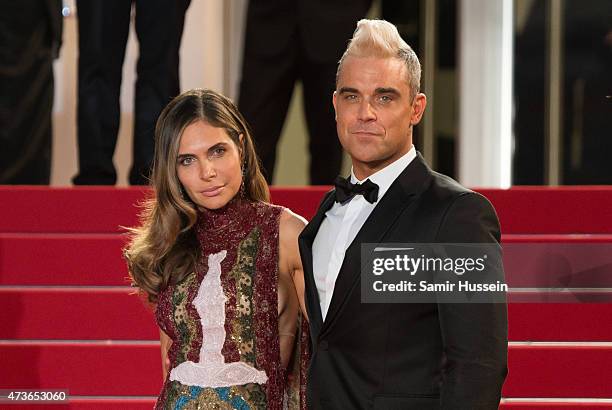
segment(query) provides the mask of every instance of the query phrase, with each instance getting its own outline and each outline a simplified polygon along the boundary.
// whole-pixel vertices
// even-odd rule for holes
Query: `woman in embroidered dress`
[[[301,319],[304,308],[304,283],[297,238],[304,226],[304,220],[287,209],[270,204],[268,187],[261,173],[247,124],[233,103],[227,98],[212,91],[199,89],[186,92],[175,98],[161,113],[156,129],[156,142],[152,181],[155,195],[146,205],[141,227],[132,230],[132,238],[124,252],[133,284],[155,304],[155,316],[160,329],[164,384],[156,404],[157,409],[305,409],[305,380],[308,339],[307,326]]]

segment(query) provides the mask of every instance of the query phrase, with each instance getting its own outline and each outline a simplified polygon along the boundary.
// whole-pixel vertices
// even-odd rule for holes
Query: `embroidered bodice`
[[[198,408],[281,409],[290,401],[296,402],[288,390],[286,373],[280,364],[278,328],[278,258],[279,222],[282,208],[264,203],[235,199],[220,210],[205,210],[199,213],[195,229],[202,256],[194,272],[177,283],[170,285],[159,295],[156,316],[159,326],[172,340],[169,356],[171,364],[171,371],[158,400],[156,408]]]

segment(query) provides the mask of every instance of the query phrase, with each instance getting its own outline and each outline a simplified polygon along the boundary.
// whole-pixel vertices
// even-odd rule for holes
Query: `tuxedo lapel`
[[[356,285],[361,274],[361,243],[377,243],[383,240],[386,232],[392,227],[400,214],[415,201],[431,179],[431,172],[420,155],[415,158],[393,183],[368,218],[345,253],[344,260],[335,284],[331,301],[321,333],[325,333],[333,324],[338,314]]]
[[[335,189],[326,194],[316,214],[304,229],[298,239],[306,287],[307,306],[312,333],[315,338],[322,326],[323,321],[318,292],[314,278],[313,267],[312,247],[314,240],[327,211],[333,206],[335,197]]]

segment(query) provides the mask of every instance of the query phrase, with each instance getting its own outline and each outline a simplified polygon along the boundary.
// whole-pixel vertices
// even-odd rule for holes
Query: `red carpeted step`
[[[131,397],[109,398],[80,398],[77,396],[72,396],[67,404],[42,404],[38,403],[34,408],[36,410],[151,410],[155,404],[155,398],[137,398]],[[11,409],[16,409],[31,408],[32,404],[24,405],[11,405]]]
[[[95,285],[120,286],[128,284],[126,264],[122,257],[122,249],[128,240],[125,234],[68,234],[0,233],[0,285]],[[515,247],[519,244],[559,244],[565,246],[576,244],[596,244],[597,248],[592,252],[600,252],[603,246],[612,245],[612,235],[504,235],[503,242]],[[538,269],[533,272],[534,279],[530,279],[530,275],[521,271],[521,262],[507,265],[506,273],[507,283],[512,287],[536,287]],[[607,287],[612,280],[606,271],[601,274],[598,280],[595,274],[587,275],[588,287],[592,287],[596,284]],[[533,257],[536,250],[530,252],[527,248],[522,254]]]
[[[0,232],[15,233],[32,232],[47,233],[116,233],[121,231],[120,226],[134,226],[138,224],[137,216],[141,209],[137,205],[152,193],[145,188],[77,187],[73,188],[21,187],[0,186]],[[272,202],[288,207],[306,218],[312,218],[321,199],[330,187],[320,186],[321,187],[271,188]]]
[[[26,344],[4,341],[0,346],[0,355],[3,359],[3,365],[0,369],[0,385],[6,388],[45,387],[68,388],[73,395],[114,396],[143,396],[157,395],[161,384],[161,378],[159,346],[155,344],[97,343],[46,343]],[[509,353],[509,375],[503,390],[504,397],[609,398],[612,375],[612,347],[520,346],[511,346]]]
[[[499,410],[572,410],[576,409],[581,410],[612,410],[612,403],[596,403],[585,400],[581,401],[564,402],[560,400],[548,400],[544,402],[539,402],[534,400],[530,401],[528,401],[518,403],[514,402],[504,402],[499,406]]]
[[[508,305],[509,335],[510,341],[612,341],[612,326],[602,324],[612,324],[612,304],[608,303],[579,304],[579,303],[564,304],[556,303],[512,303]]]
[[[585,243],[592,244],[597,244],[601,243],[608,244],[612,244],[612,234],[502,234],[502,243],[513,243],[511,244],[520,243],[530,244],[535,243],[542,243],[549,244],[554,243],[581,244]]]
[[[271,197],[271,201],[276,204],[281,205],[288,208],[297,214],[309,220],[315,215],[320,202],[323,198],[325,193],[332,188],[328,186],[312,186],[310,187],[273,187],[270,189]]]
[[[106,399],[107,398],[85,399],[72,397],[70,403],[65,405],[37,405],[35,409],[46,410],[132,410],[138,410],[151,409],[155,403],[155,399],[136,399],[127,397]],[[596,403],[574,402],[569,403],[560,401],[547,401],[543,403],[534,401],[527,401],[519,403],[507,403],[503,401],[498,410],[568,410],[572,409],[587,410],[608,410],[612,409],[612,404],[604,403]],[[17,409],[24,408],[24,406],[11,406]]]
[[[46,410],[132,410],[151,409],[155,403],[155,399],[143,399],[121,398],[106,399],[102,398],[98,399],[86,399],[72,398],[69,404],[63,405],[37,405],[35,409]],[[527,401],[519,403],[508,403],[504,402],[499,406],[499,410],[566,410],[574,409],[583,410],[612,410],[612,404],[604,403],[589,403],[573,401],[569,403],[560,401],[547,401],[543,403],[534,401]],[[21,406],[15,406],[15,408],[24,408]]]
[[[126,242],[126,237],[119,234],[0,234],[0,285],[81,285],[122,286],[129,285],[127,269],[121,251]]]
[[[478,189],[478,191],[488,198],[495,207],[500,219],[502,231],[507,234],[569,234],[575,233],[598,234],[612,234],[612,187],[608,186],[570,187],[537,187],[513,187],[507,190],[491,189]]]
[[[118,232],[118,225],[133,226],[137,223],[136,215],[139,210],[133,205],[142,200],[149,191],[139,188],[84,187],[69,188],[22,187],[0,187],[0,232]],[[562,234],[569,233],[612,234],[612,187],[516,187],[506,190],[483,189],[477,190],[490,199],[499,214],[503,233],[529,234]],[[323,195],[330,187],[301,187],[297,188],[272,188],[273,202],[289,207],[306,218],[311,218]]]
[[[508,355],[509,365],[509,374],[503,389],[503,397],[538,397],[577,398],[610,398],[612,382],[612,346],[607,345],[599,346],[541,346],[510,346]]]
[[[502,236],[505,276],[506,282],[511,288],[536,289],[589,289],[612,288],[612,276],[609,271],[612,266],[612,235],[608,234],[595,235],[575,234],[561,235],[557,234],[535,235],[521,235],[510,234]],[[580,302],[595,301],[602,301],[603,294],[599,294],[594,298],[590,299],[582,292],[573,291],[560,295],[559,302],[573,299]],[[612,295],[608,295],[607,301],[612,303]],[[553,301],[549,299],[539,301]]]
[[[143,200],[149,191],[141,188],[80,187],[70,188],[54,188],[27,186],[21,187],[0,187],[0,232],[31,232],[64,233],[78,232],[113,233],[119,232],[119,225],[128,226],[134,226],[138,221],[137,216],[138,208],[134,205]]]
[[[0,288],[0,309],[3,313],[3,324],[0,328],[0,339],[49,339],[72,340],[100,340],[104,339],[123,340],[159,340],[159,334],[151,308],[144,303],[139,296],[133,294],[134,290],[130,288],[103,289],[99,288]]]
[[[0,339],[74,339],[92,340],[105,339],[128,340],[157,340],[158,336],[152,312],[131,288],[54,288],[6,287],[0,289],[0,311],[5,312],[3,324],[0,328]],[[511,341],[612,341],[612,326],[602,326],[602,323],[612,323],[612,304],[571,304],[520,303],[509,305],[509,337]]]
[[[157,396],[162,384],[160,350],[159,344],[149,343],[118,344],[110,341],[106,343],[53,343],[49,342],[29,343],[20,343],[6,342],[0,343],[0,355],[2,362],[0,369],[0,386],[5,389],[16,388],[59,388],[68,389],[71,395],[100,396]]]

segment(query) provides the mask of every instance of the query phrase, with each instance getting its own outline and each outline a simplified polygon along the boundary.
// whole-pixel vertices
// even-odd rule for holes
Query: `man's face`
[[[361,57],[347,56],[344,60],[338,80],[337,89],[333,96],[333,102],[336,113],[337,130],[341,144],[351,157],[356,178],[363,179],[393,162],[409,151],[412,145],[412,126],[419,123],[426,105],[425,95],[420,93],[411,99],[406,64],[398,58]]]

